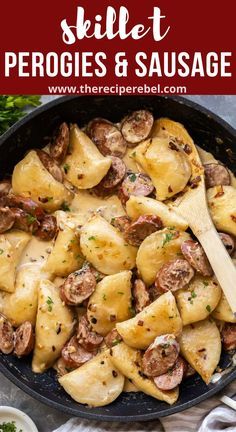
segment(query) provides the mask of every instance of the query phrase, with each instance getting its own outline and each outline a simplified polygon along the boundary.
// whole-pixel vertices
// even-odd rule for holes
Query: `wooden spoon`
[[[212,221],[208,208],[205,185],[204,174],[204,170],[197,150],[193,141],[187,132],[181,124],[165,119],[160,119],[158,127],[160,132],[164,131],[178,140],[184,146],[188,145],[189,147],[186,153],[192,168],[192,175],[190,181],[190,185],[178,196],[168,202],[188,223],[190,228],[201,244],[208,258],[217,279],[226,297],[232,311],[236,317],[236,269],[217,232]]]

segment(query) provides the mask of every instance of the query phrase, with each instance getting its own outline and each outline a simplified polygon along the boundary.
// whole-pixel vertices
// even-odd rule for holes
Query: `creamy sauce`
[[[43,264],[45,260],[46,260],[52,249],[53,245],[53,241],[44,241],[35,236],[32,236],[32,238],[25,249],[22,255],[22,257],[20,263],[18,267],[19,268],[24,265],[30,263],[34,263]]]
[[[105,218],[108,222],[114,217],[118,216],[125,215],[124,209],[120,201],[117,196],[112,196],[108,198],[101,198],[93,196],[85,191],[78,191],[73,200],[70,206],[72,212],[79,214],[84,221],[84,224],[88,219],[88,218],[94,214],[94,212],[98,213]]]

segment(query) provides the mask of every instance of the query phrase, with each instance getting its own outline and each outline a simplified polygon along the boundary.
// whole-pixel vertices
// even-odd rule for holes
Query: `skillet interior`
[[[125,96],[93,97],[89,96],[81,97],[62,97],[38,109],[9,129],[0,140],[0,172],[2,177],[11,172],[14,166],[24,155],[27,150],[34,147],[43,147],[46,137],[50,135],[56,126],[63,121],[77,122],[81,127],[94,117],[101,116],[115,122],[119,121],[127,113],[136,109],[146,108],[152,111],[155,117],[167,116],[184,124],[194,139],[195,143],[212,153],[234,171],[236,171],[236,131],[221,119],[200,106],[182,98],[158,97],[135,97]],[[123,394],[109,406],[90,409],[73,401],[58,384],[55,378],[55,373],[51,370],[41,375],[34,374],[30,367],[30,358],[26,361],[20,360],[13,356],[0,355],[0,371],[23,390],[42,402],[67,413],[91,419],[113,421],[132,421],[149,420],[183,410],[213,395],[234,379],[236,378],[236,369],[230,372],[222,377],[218,383],[207,386],[198,376],[185,380],[181,387],[179,401],[171,407],[164,403],[140,393]],[[221,363],[224,367],[230,363],[230,357],[223,353]]]

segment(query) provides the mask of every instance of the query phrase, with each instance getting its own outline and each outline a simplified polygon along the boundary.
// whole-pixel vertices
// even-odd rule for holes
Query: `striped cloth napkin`
[[[219,394],[183,412],[172,415],[155,421],[139,423],[135,422],[134,423],[98,422],[93,422],[77,418],[74,418],[52,432],[150,432],[217,432],[236,432],[236,411],[221,404],[220,403],[220,397],[225,394],[231,396],[236,394],[236,382],[231,384]]]

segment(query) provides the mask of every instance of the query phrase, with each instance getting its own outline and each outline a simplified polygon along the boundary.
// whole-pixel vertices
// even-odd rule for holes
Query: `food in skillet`
[[[236,349],[236,320],[218,283],[203,249],[191,233],[185,220],[168,205],[169,199],[184,191],[191,179],[190,148],[187,143],[189,135],[182,125],[178,125],[178,131],[182,131],[182,139],[175,137],[176,123],[168,119],[154,120],[152,114],[144,109],[128,114],[118,125],[101,118],[92,119],[83,130],[63,122],[44,150],[33,149],[16,165],[11,178],[0,182],[0,351],[2,355],[13,354],[21,358],[32,353],[32,368],[35,373],[42,373],[52,366],[56,369],[60,384],[76,401],[91,406],[103,406],[115,400],[122,391],[140,391],[172,405],[178,398],[178,388],[182,381],[197,372],[208,385],[219,362],[222,348],[226,350]],[[231,172],[211,155],[199,148],[200,156],[204,165],[206,190],[210,211],[215,225],[228,252],[234,260],[236,227],[236,180]]]

